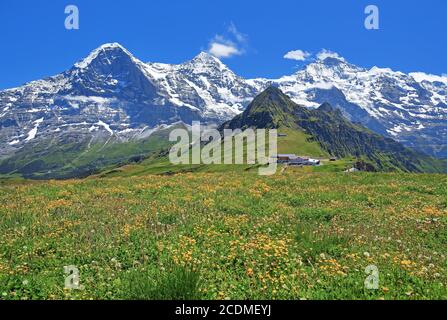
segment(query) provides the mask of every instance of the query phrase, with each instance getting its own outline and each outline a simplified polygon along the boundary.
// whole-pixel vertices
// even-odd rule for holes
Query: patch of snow
[[[36,113],[42,111],[41,109],[40,109],[33,108],[26,111],[29,113]]]
[[[18,140],[14,140],[10,142],[9,141],[9,145],[11,145],[12,146],[17,144],[21,142]]]
[[[113,131],[108,124],[107,124],[100,120],[100,122],[99,120],[96,124],[103,127],[104,129],[110,133],[110,135],[113,135],[114,132]]]
[[[440,76],[431,74],[427,74],[422,72],[414,72],[409,74],[411,76],[418,82],[428,81],[429,82],[440,82],[446,84],[447,84],[447,76]]]
[[[62,98],[67,99],[65,100],[71,101],[87,103],[105,104],[112,103],[118,101],[114,98],[107,98],[95,96],[62,96]]]
[[[28,132],[28,136],[25,140],[25,141],[29,141],[35,138],[37,134],[38,130],[38,126],[35,126],[33,129]]]
[[[131,133],[139,130],[135,129],[131,129],[127,128],[129,129],[124,129],[124,130],[117,132],[120,134]]]
[[[41,118],[33,122],[36,124],[37,125],[41,124],[44,120],[44,118]]]
[[[37,119],[39,120],[34,121],[34,128],[29,131],[28,134],[27,138],[24,140],[27,142],[34,139],[36,137],[38,130],[39,125],[44,121],[44,118]]]

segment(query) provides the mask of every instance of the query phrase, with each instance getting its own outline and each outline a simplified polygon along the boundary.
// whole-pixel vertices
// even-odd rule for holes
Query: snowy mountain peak
[[[190,69],[194,70],[194,73],[205,73],[209,71],[229,71],[231,72],[229,68],[225,65],[217,58],[206,52],[201,52],[191,60],[182,65]]]
[[[75,68],[82,69],[86,68],[94,61],[101,57],[106,56],[105,61],[110,61],[107,56],[126,56],[131,59],[135,59],[131,53],[126,49],[118,43],[109,43],[102,45],[96,49],[91,52],[86,58],[79,62],[75,64]]]
[[[336,56],[330,56],[323,59],[319,58],[305,66],[305,68],[296,72],[292,77],[288,76],[283,77],[282,80],[290,80],[291,77],[294,80],[298,79],[302,82],[321,82],[321,81],[330,83],[335,79],[345,79],[354,77],[358,73],[365,70],[361,68],[349,63],[343,58]]]
[[[212,55],[206,52],[202,51],[197,56],[192,59],[194,61],[198,61],[206,63],[206,62],[211,63],[221,63],[221,61],[219,59]]]
[[[63,74],[64,78],[68,80],[68,84],[60,92],[61,95],[66,96],[101,97],[114,98],[135,103],[141,99],[149,100],[157,97],[156,90],[146,73],[146,65],[135,57],[126,49],[118,43],[109,43],[101,46],[91,52],[85,59],[78,63],[72,68]]]
[[[319,63],[325,65],[329,67],[333,67],[343,65],[347,65],[348,63],[344,58],[332,57],[328,57],[324,59],[318,59],[316,60],[318,64]]]
[[[308,73],[308,75],[313,75],[317,77],[322,77],[326,76],[331,77],[335,76],[338,77],[343,77],[349,74],[352,74],[357,72],[364,71],[364,69],[350,63],[343,57],[337,53],[325,50],[324,50],[318,54],[315,60],[307,65],[304,70],[300,70],[295,74],[300,74],[304,71]]]
[[[126,49],[120,44],[116,42],[112,42],[114,43],[106,43],[97,48],[97,50],[110,50],[119,49],[128,52],[128,50]]]

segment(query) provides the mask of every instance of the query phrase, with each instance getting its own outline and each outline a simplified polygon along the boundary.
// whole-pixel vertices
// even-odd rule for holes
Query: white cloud
[[[209,53],[218,58],[229,58],[234,56],[241,55],[245,53],[245,48],[248,41],[248,36],[238,31],[234,23],[230,23],[229,27],[227,29],[226,35],[217,35],[210,41],[208,51]]]
[[[327,58],[334,58],[344,61],[346,60],[337,53],[329,50],[323,49],[317,54],[317,58],[320,60],[323,60]]]
[[[247,42],[248,38],[247,35],[244,34],[238,31],[238,30],[233,22],[231,22],[229,28],[228,27],[228,32],[232,34],[236,39],[239,43],[243,44]]]
[[[211,42],[213,43],[210,43],[209,53],[218,58],[228,58],[237,55],[241,55],[242,53],[235,45],[216,42]]]
[[[287,59],[301,61],[305,61],[307,58],[311,56],[312,55],[308,52],[307,52],[300,50],[292,50],[294,51],[290,51],[284,55],[284,58]]]

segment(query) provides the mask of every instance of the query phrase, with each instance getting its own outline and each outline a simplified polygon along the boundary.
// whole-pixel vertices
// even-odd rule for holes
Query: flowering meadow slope
[[[152,175],[64,181],[36,182],[0,182],[0,299],[177,299],[182,298],[215,299],[443,299],[447,298],[447,265],[445,249],[447,242],[447,175],[308,173],[298,170],[289,170],[272,177],[260,177],[253,172],[191,173],[161,176]],[[64,266],[75,266],[79,269],[81,290],[64,289],[65,277]],[[377,290],[365,289],[365,268],[370,265],[378,266],[379,286]]]

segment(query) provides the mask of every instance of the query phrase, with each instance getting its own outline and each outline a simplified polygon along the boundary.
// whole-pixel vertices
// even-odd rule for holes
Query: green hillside
[[[0,162],[0,174],[12,176],[20,176],[31,179],[61,179],[85,177],[110,167],[115,167],[139,162],[168,148],[173,144],[169,142],[169,133],[178,126],[164,129],[154,132],[148,138],[126,141],[121,141],[114,135],[107,140],[93,141],[89,138],[85,139],[78,135],[65,135],[58,140],[51,140],[25,147],[12,156]]]

